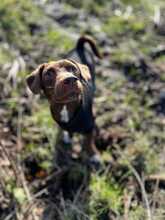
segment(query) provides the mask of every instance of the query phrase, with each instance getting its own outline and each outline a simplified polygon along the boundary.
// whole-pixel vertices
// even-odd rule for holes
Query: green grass
[[[2,46],[0,48],[0,65],[2,65],[6,63],[11,62],[13,58],[14,57],[9,48],[6,48]]]
[[[32,47],[32,39],[29,37],[31,36],[30,29],[30,25],[34,24],[39,19],[42,14],[40,9],[33,4],[31,0],[28,1],[24,0],[19,1],[17,0],[5,0],[1,2],[0,7],[0,30],[1,28],[0,34],[1,38],[13,45],[20,47],[23,49]]]
[[[35,154],[38,158],[43,159],[41,160],[46,159],[47,161],[51,161],[52,153],[54,150],[54,146],[55,138],[57,134],[57,128],[55,123],[50,115],[50,112],[47,103],[40,103],[40,107],[37,107],[37,109],[34,108],[33,111],[32,116],[25,116],[24,118],[26,122],[23,126],[22,134],[23,138],[27,139],[26,151],[28,155],[29,151],[30,152]],[[29,140],[29,136],[30,134],[31,138]],[[33,130],[33,128],[34,124],[35,126]],[[47,141],[42,141],[45,139]]]
[[[91,194],[90,199],[90,205],[91,215],[92,219],[100,219],[100,217],[109,211],[109,207],[110,208],[114,211],[118,213],[121,208],[122,202],[122,195],[120,187],[115,183],[115,184],[112,182],[111,177],[107,178],[106,176],[102,175],[103,176],[99,176],[96,174],[92,176],[92,177],[90,185]]]
[[[54,30],[50,29],[45,35],[44,38],[48,43],[48,45],[55,48],[55,49],[58,48],[60,54],[61,53],[65,53],[63,52],[68,51],[73,48],[74,44],[74,42],[71,37],[68,37],[70,36],[66,34],[64,30],[60,30],[60,28],[56,30]]]
[[[124,35],[128,35],[129,33],[133,34],[134,33],[140,33],[144,31],[145,27],[145,22],[139,18],[135,17],[137,16],[132,15],[128,17],[124,17],[123,15],[119,16],[112,16],[107,19],[104,24],[102,28],[102,30],[108,34],[108,36],[113,37],[117,35],[118,36]]]
[[[140,11],[147,4],[147,0],[143,1],[139,0],[121,0],[124,4],[123,13],[121,16],[116,16],[110,6],[110,1],[93,0],[80,2],[74,0],[65,2],[64,7],[66,11],[80,8],[90,15],[97,15],[101,23],[101,29],[105,36],[112,40],[112,46],[106,45],[106,49],[110,51],[110,57],[106,60],[109,66],[105,69],[100,60],[101,72],[101,76],[97,75],[97,97],[95,106],[97,114],[96,121],[100,129],[105,131],[108,136],[111,131],[120,136],[120,140],[111,134],[110,141],[108,144],[108,149],[103,151],[103,157],[105,168],[101,174],[96,173],[92,173],[88,191],[88,197],[85,201],[82,199],[84,190],[80,196],[76,193],[77,201],[73,203],[69,200],[65,200],[59,192],[60,200],[63,206],[60,210],[64,219],[71,220],[78,218],[84,220],[86,214],[92,220],[101,220],[106,219],[109,212],[114,212],[118,219],[123,219],[124,207],[124,190],[130,194],[128,184],[131,178],[135,187],[134,197],[132,201],[128,216],[129,220],[135,220],[146,219],[146,211],[144,202],[140,199],[136,193],[138,186],[137,181],[130,168],[130,164],[138,170],[142,171],[144,176],[164,170],[164,165],[161,159],[164,148],[165,137],[164,136],[164,123],[161,116],[152,108],[153,104],[158,100],[159,93],[165,79],[164,72],[160,74],[160,79],[154,80],[150,76],[146,81],[139,71],[133,64],[127,76],[124,75],[123,66],[127,63],[136,64],[137,58],[135,51],[147,55],[158,45],[163,43],[164,39],[153,31],[150,17],[153,13],[155,4],[162,4],[161,1],[153,1],[146,7],[146,11]],[[25,81],[25,76],[33,70],[39,63],[59,58],[73,48],[75,44],[71,32],[82,33],[78,19],[73,21],[73,25],[65,28],[55,24],[57,22],[43,13],[42,9],[35,5],[32,0],[27,1],[23,0],[6,0],[1,2],[0,7],[0,37],[4,44],[0,46],[0,64],[2,72],[1,76],[1,80],[5,86],[1,94],[5,96],[4,105],[0,105],[7,113],[6,118],[1,120],[6,120],[4,123],[4,131],[8,125],[11,133],[6,138],[17,138],[19,128],[21,128],[21,133],[22,149],[17,149],[16,139],[11,139],[13,146],[7,150],[12,154],[15,148],[16,159],[12,161],[17,161],[17,155],[20,156],[21,163],[29,156],[35,157],[41,167],[49,173],[53,165],[52,159],[54,154],[54,145],[57,133],[57,127],[50,115],[48,104],[41,95],[41,98],[35,96],[29,97],[26,92]],[[4,179],[6,186],[5,190],[10,194],[18,206],[26,203],[27,199],[23,188],[17,184],[16,179],[14,175],[7,175]],[[27,58],[25,70],[20,70],[17,74],[15,88],[12,83],[7,81],[8,71],[11,67],[4,68],[4,64],[12,63],[17,55],[15,49]],[[71,169],[67,179],[71,182],[77,183],[87,175],[87,167],[79,160],[74,168]],[[133,12],[128,18],[123,15],[126,8],[130,3],[133,7]],[[164,66],[164,56],[153,61],[152,65]],[[88,17],[85,21],[87,31],[93,33],[93,24],[88,22]],[[39,32],[31,33],[31,27],[34,23],[39,28]],[[106,162],[112,163],[112,171],[106,172]],[[29,183],[32,196],[34,191],[41,190]],[[160,202],[160,213],[164,210]],[[20,112],[25,109],[27,110],[20,116]],[[99,97],[103,97],[104,101],[99,101]],[[123,166],[127,168],[126,171],[122,171]],[[113,71],[114,66],[118,76]],[[152,92],[147,92],[148,86]],[[104,71],[109,73],[103,76]],[[6,41],[10,47],[5,46]],[[97,38],[97,32],[93,35]],[[25,98],[27,103],[22,102]],[[152,89],[152,85],[157,88]],[[26,109],[26,104],[30,110]],[[127,134],[122,137],[122,133]],[[149,193],[149,197],[154,196]]]

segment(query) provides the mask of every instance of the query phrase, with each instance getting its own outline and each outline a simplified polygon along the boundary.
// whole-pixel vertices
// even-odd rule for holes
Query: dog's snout
[[[66,77],[68,78],[64,79],[63,83],[66,85],[70,85],[76,82],[78,79],[77,77]]]

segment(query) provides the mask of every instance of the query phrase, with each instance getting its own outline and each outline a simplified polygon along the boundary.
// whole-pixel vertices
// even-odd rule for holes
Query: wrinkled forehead
[[[59,69],[64,68],[69,66],[73,66],[73,67],[77,68],[76,64],[75,64],[71,61],[66,59],[62,59],[62,60],[55,61],[51,61],[47,64],[47,68],[54,68],[58,70]]]

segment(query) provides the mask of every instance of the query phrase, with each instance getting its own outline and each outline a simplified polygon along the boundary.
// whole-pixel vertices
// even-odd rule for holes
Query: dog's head
[[[65,59],[63,60],[55,61],[48,63],[41,64],[41,65],[26,78],[28,86],[33,93],[36,94],[40,93],[42,89],[50,102],[61,103],[65,103],[80,100],[84,89],[83,82],[87,82],[91,80],[91,77],[87,66],[78,63],[72,60]]]

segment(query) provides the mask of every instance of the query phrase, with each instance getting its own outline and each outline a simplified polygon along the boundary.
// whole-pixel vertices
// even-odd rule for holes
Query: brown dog
[[[93,53],[100,58],[100,55],[94,42],[92,38],[88,36],[82,36],[78,41],[76,48],[70,51],[66,59],[59,60],[48,63],[41,64],[38,68],[27,77],[27,83],[32,92],[36,94],[42,90],[49,102],[52,115],[55,121],[59,124],[61,128],[67,131],[71,134],[74,132],[77,132],[85,135],[84,146],[92,157],[92,160],[98,160],[99,153],[95,146],[94,138],[95,132],[95,126],[94,117],[92,111],[93,96],[95,87],[94,82],[94,66]],[[91,51],[87,50],[84,45],[87,41],[91,47]]]

